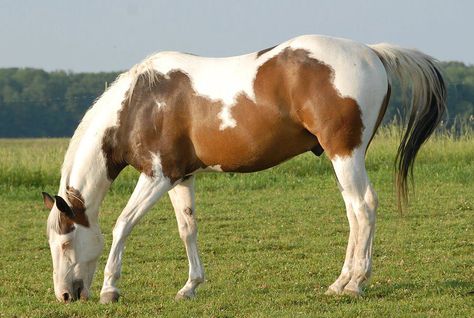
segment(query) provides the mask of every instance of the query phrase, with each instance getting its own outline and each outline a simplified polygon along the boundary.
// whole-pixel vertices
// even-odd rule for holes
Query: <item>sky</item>
[[[305,34],[322,34],[352,39],[365,43],[387,42],[421,50],[443,61],[454,60],[474,65],[474,1],[470,0],[410,0],[370,1],[356,0],[350,1],[334,0],[330,1],[308,0],[186,0],[113,0],[0,0],[0,67],[32,67],[48,70],[64,70],[80,72],[118,71],[127,69],[152,53],[164,50],[174,50],[215,57],[244,54],[272,46],[295,36]]]

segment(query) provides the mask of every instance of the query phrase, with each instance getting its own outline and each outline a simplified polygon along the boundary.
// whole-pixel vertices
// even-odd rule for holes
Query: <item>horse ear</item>
[[[51,210],[53,208],[54,204],[54,198],[52,196],[45,192],[42,192],[43,200],[45,205],[48,210]]]
[[[70,219],[72,220],[75,218],[75,214],[72,209],[66,202],[63,198],[59,196],[55,196],[56,201],[56,205],[59,210],[63,213]]]

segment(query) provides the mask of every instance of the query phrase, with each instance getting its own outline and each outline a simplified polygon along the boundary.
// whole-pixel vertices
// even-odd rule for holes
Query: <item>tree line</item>
[[[60,137],[71,136],[85,112],[103,92],[107,84],[111,84],[120,72],[94,73],[77,73],[62,71],[47,72],[39,69],[25,68],[5,68],[0,70],[0,137]],[[445,62],[441,64],[447,82],[448,96],[448,113],[443,124],[447,127],[460,122],[474,125],[474,66],[469,66],[459,62]],[[398,92],[397,83],[392,93],[391,104],[384,118],[384,122],[390,122],[403,115],[402,98]]]

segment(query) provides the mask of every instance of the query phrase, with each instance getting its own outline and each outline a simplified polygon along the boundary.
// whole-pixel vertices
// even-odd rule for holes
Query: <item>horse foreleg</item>
[[[176,294],[176,299],[183,299],[195,297],[195,288],[204,281],[204,271],[199,257],[197,243],[197,224],[195,211],[194,194],[194,177],[192,177],[179,184],[169,191],[169,195],[175,211],[180,236],[184,243],[188,259],[189,267],[189,276],[187,281],[183,288]]]
[[[170,189],[171,185],[168,179],[162,176],[152,177],[142,173],[140,176],[134,191],[125,208],[117,220],[113,232],[113,241],[105,269],[104,274],[104,281],[100,297],[101,303],[108,303],[117,301],[119,297],[119,291],[115,285],[120,277],[123,251],[125,246],[125,242],[127,237],[137,223],[146,213],[160,197]]]
[[[372,245],[374,234],[377,203],[377,197],[370,183],[365,169],[364,156],[365,151],[359,148],[353,152],[352,156],[348,157],[339,157],[333,158],[332,162],[340,185],[341,192],[348,207],[348,215],[351,231],[348,247],[346,254],[346,261],[340,276],[330,288],[330,292],[343,293],[357,296],[361,294],[361,285],[370,277],[371,271],[372,259]],[[349,212],[352,208],[353,215]]]

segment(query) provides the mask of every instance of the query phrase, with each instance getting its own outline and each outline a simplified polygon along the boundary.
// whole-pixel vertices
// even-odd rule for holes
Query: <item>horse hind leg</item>
[[[197,243],[197,225],[195,209],[194,190],[194,175],[188,179],[177,185],[173,189],[169,191],[169,195],[174,208],[178,225],[179,234],[185,246],[189,265],[189,274],[187,282],[182,289],[177,292],[176,300],[193,298],[195,295],[195,290],[204,280],[204,272],[202,264],[199,257]]]
[[[339,188],[343,196],[344,202],[345,202],[346,214],[349,224],[349,235],[348,244],[346,250],[345,260],[340,274],[336,281],[330,286],[326,292],[326,295],[335,295],[342,294],[344,288],[348,283],[351,279],[352,275],[354,251],[357,242],[358,228],[358,223],[354,211],[352,207],[352,203],[349,196],[344,194],[341,186],[338,181]]]
[[[359,148],[354,150],[351,156],[340,157],[336,156],[331,160],[337,177],[340,189],[346,205],[346,209],[350,227],[350,232],[345,261],[340,276],[328,289],[328,294],[348,294],[354,296],[360,295],[362,291],[361,288],[364,282],[370,277],[372,262],[372,246],[375,228],[375,223],[377,203],[377,196],[370,183],[365,168],[365,149]]]

